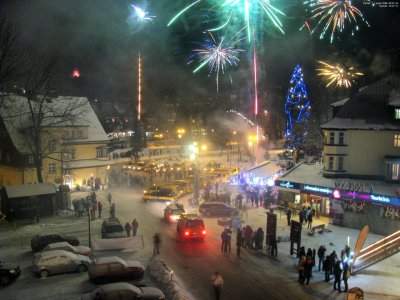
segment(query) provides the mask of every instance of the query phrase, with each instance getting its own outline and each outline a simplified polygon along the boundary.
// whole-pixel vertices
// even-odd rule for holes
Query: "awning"
[[[274,175],[283,169],[275,162],[269,161],[262,163],[250,169],[243,172],[243,173],[247,173],[252,174],[257,177],[264,178],[266,178]]]
[[[50,194],[55,194],[55,188],[53,184],[49,183],[37,183],[35,184],[14,185],[6,186],[5,188],[7,195],[8,198],[16,198],[34,196]]]

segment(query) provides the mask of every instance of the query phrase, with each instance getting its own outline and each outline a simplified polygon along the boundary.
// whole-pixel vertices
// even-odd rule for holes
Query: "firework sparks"
[[[209,74],[215,71],[216,75],[217,91],[219,88],[219,75],[220,73],[224,74],[227,66],[236,66],[239,61],[238,54],[244,50],[236,48],[236,44],[240,42],[243,38],[233,41],[225,42],[225,36],[221,38],[220,42],[217,42],[213,35],[209,31],[209,38],[205,39],[205,43],[201,44],[201,48],[195,49],[193,51],[193,55],[190,57],[198,57],[200,65],[192,71],[195,73],[202,69],[203,67],[208,66]],[[189,63],[193,62],[191,60]]]
[[[365,20],[361,11],[352,4],[351,0],[307,0],[303,2],[311,8],[311,15],[310,20],[319,20],[312,31],[312,34],[321,24],[322,28],[322,31],[320,35],[320,39],[324,38],[326,34],[330,32],[330,42],[333,43],[334,35],[343,31],[345,28],[346,23],[354,26],[351,30],[353,36],[354,34],[354,29],[358,31],[358,19],[362,20],[369,27],[369,23]],[[304,28],[303,24],[302,28]]]
[[[327,83],[326,88],[334,84],[338,87],[342,87],[347,88],[351,87],[352,83],[354,83],[358,77],[363,76],[363,73],[357,71],[352,67],[346,68],[339,65],[334,66],[329,64],[322,61],[319,61],[321,68],[315,70],[319,71],[318,75],[325,77]]]
[[[151,16],[148,12],[146,12],[141,8],[132,4],[131,5],[131,6],[134,10],[134,12],[137,18],[141,21],[154,21],[152,20],[156,17],[155,16]]]
[[[259,19],[260,11],[265,13],[277,29],[283,33],[283,26],[278,16],[278,15],[285,16],[283,12],[271,5],[270,0],[218,0],[219,4],[212,6],[208,11],[217,11],[221,16],[225,16],[225,19],[217,27],[208,29],[207,31],[216,31],[230,25],[235,20],[240,20],[243,24],[247,29],[248,40],[250,43],[251,37],[251,33],[255,27],[259,24]],[[172,25],[179,17],[202,0],[197,0],[184,8],[171,19],[167,26]]]

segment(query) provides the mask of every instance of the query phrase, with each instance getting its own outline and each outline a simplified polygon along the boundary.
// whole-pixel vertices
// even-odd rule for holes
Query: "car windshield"
[[[192,228],[200,228],[204,227],[204,224],[202,220],[191,220],[188,222],[188,226],[190,226]]]
[[[107,233],[118,232],[124,231],[123,227],[121,226],[123,225],[117,224],[115,225],[110,225],[106,226],[106,231]]]

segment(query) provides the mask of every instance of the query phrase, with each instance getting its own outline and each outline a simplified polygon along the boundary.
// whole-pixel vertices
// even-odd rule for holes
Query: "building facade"
[[[400,178],[399,174],[400,166],[400,95],[398,91],[400,86],[400,77],[390,76],[362,89],[350,98],[333,104],[335,112],[333,118],[327,123],[321,126],[324,132],[323,159],[322,164],[310,165],[299,165],[280,177],[275,184],[280,194],[280,200],[289,206],[311,206],[316,209],[318,214],[329,216],[331,224],[360,229],[368,223],[371,231],[380,234],[389,234],[400,229]]]

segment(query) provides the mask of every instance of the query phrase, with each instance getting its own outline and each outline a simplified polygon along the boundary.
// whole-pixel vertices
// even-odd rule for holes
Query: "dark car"
[[[8,264],[2,261],[1,263],[0,261],[0,284],[2,285],[6,285],[10,283],[20,276],[21,272],[20,268],[21,267],[9,264]]]
[[[111,218],[103,221],[101,230],[101,234],[103,239],[116,238],[122,238],[127,237],[127,236],[126,232],[120,222],[117,218]]]
[[[145,269],[143,265],[138,261],[128,260],[123,260],[122,258],[115,256],[111,256],[109,257],[101,257],[97,258],[90,264],[88,272],[90,280],[97,282],[107,282],[114,281],[127,278],[140,279],[144,276]]]
[[[238,214],[239,210],[236,208],[230,206],[222,202],[205,202],[201,204],[200,203],[199,209],[200,213],[205,215],[208,216],[233,216]]]
[[[179,237],[187,239],[199,239],[204,240],[205,237],[207,232],[204,223],[204,221],[196,215],[186,214],[182,214],[179,219],[177,223],[177,233]]]
[[[161,290],[157,288],[153,287],[139,287],[123,282],[118,282],[104,285],[96,289],[89,293],[84,294],[81,296],[81,300],[94,300],[98,299],[111,300],[131,300],[136,299],[157,300],[161,300],[165,299],[165,296]]]
[[[33,252],[37,252],[43,250],[48,244],[60,242],[67,242],[73,246],[77,246],[81,243],[78,241],[80,240],[75,237],[71,236],[65,236],[57,234],[54,234],[50,235],[41,235],[43,236],[37,235],[31,239],[31,248]]]
[[[176,222],[185,211],[183,205],[181,204],[175,203],[173,203],[169,205],[164,209],[164,218],[165,222]]]

